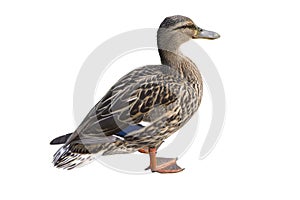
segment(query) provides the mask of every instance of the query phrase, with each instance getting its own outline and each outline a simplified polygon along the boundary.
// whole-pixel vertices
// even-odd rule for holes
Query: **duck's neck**
[[[176,49],[174,52],[173,50],[171,51],[159,48],[159,54],[161,59],[161,63],[164,65],[167,65],[173,67],[180,67],[183,63],[184,62],[189,62],[189,59],[185,56],[178,50]]]
[[[183,78],[192,83],[198,83],[202,82],[201,76],[199,71],[196,65],[187,57],[182,54],[179,49],[176,49],[171,51],[163,49],[159,49],[159,53],[161,60],[162,65],[167,65],[173,68],[178,72],[180,77]]]

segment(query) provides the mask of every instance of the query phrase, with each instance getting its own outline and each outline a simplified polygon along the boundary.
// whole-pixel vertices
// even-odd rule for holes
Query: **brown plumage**
[[[130,72],[114,84],[106,94],[95,106],[88,114],[73,134],[60,137],[52,141],[52,143],[65,143],[63,147],[54,155],[54,165],[58,167],[70,169],[84,164],[94,159],[95,155],[107,155],[123,153],[130,153],[138,150],[147,152],[148,147],[151,160],[151,170],[161,172],[176,172],[181,170],[173,160],[163,161],[172,163],[167,167],[160,169],[156,162],[155,154],[153,153],[163,141],[183,126],[192,116],[197,110],[200,104],[203,90],[202,79],[199,71],[193,62],[179,51],[180,45],[192,38],[201,38],[214,39],[219,37],[218,34],[201,29],[194,24],[189,18],[181,16],[172,16],[165,19],[160,26],[157,36],[158,42],[159,54],[161,58],[162,65],[149,65],[134,70]]]

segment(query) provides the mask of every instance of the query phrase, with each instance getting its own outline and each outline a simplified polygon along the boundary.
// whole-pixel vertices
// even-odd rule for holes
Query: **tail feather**
[[[58,137],[54,139],[49,143],[52,145],[61,144],[65,144],[68,139],[73,133],[71,133],[61,136]]]
[[[104,148],[108,148],[111,143],[115,142],[118,138],[113,136],[101,137],[84,138],[80,138],[76,140],[73,137],[73,141],[69,141],[68,137],[69,138],[71,134],[68,134],[54,139],[50,144],[57,144],[66,143],[53,155],[53,163],[55,167],[60,168],[68,169],[72,169],[76,167],[80,167],[89,163],[94,160],[96,155],[104,154],[101,150],[103,145],[107,147]]]
[[[59,168],[68,169],[68,170],[72,169],[76,167],[80,167],[85,165],[89,163],[94,160],[94,155],[92,154],[87,154],[75,153],[70,151],[70,145],[69,145],[61,147],[54,155],[53,158],[53,163],[55,167]]]

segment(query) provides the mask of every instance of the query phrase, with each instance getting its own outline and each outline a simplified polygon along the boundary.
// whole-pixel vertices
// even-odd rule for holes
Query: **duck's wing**
[[[135,70],[126,75],[118,81],[94,107],[83,121],[76,131],[78,138],[88,138],[92,141],[97,138],[114,136],[123,137],[128,133],[132,132],[143,126],[143,122],[148,122],[164,114],[165,114],[163,108],[174,102],[178,99],[178,95],[183,92],[184,87],[188,87],[187,84],[180,82],[178,76],[174,76],[174,71],[167,66],[146,66]],[[129,130],[125,135],[124,132],[125,129]]]

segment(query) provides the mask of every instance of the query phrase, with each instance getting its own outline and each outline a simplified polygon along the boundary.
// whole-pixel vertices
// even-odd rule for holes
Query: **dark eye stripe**
[[[192,25],[185,25],[178,27],[172,30],[182,29],[185,28],[196,29],[195,25],[191,24]]]

